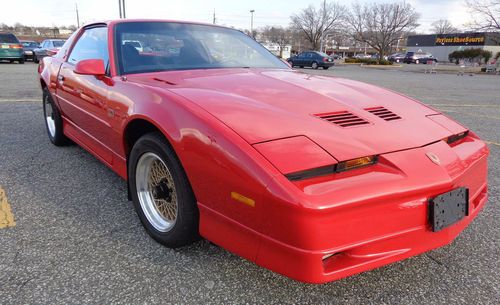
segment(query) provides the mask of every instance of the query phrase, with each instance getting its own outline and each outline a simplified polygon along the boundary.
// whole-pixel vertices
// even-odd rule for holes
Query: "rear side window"
[[[18,39],[12,34],[0,34],[0,43],[19,43]]]
[[[84,33],[80,37],[74,46],[69,57],[68,62],[75,64],[79,61],[87,59],[102,59],[107,67],[109,59],[108,46],[107,32],[108,32],[106,27],[97,27],[95,28],[86,29]]]
[[[62,47],[65,41],[53,41],[54,48],[55,47]]]

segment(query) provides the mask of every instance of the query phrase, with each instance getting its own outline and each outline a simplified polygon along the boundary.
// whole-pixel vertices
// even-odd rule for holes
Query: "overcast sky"
[[[249,0],[245,1],[235,0],[125,0],[127,18],[153,18],[212,22],[212,16],[215,9],[217,23],[242,29],[250,28],[250,10],[255,9],[254,22],[254,28],[266,25],[288,25],[291,15],[299,11],[310,3],[316,5],[322,2],[321,0]],[[28,0],[12,1],[6,0],[0,11],[0,22],[12,25],[17,22],[28,25],[43,26],[56,26],[76,24],[75,2],[77,3],[80,14],[80,22],[87,22],[106,19],[115,19],[119,17],[118,0]],[[432,22],[441,19],[449,19],[456,27],[460,27],[469,19],[463,0],[408,0],[421,14],[421,26],[418,30],[422,32],[428,31]],[[391,0],[359,0],[359,2],[391,2]],[[349,5],[354,1],[344,0],[338,0],[341,4]]]

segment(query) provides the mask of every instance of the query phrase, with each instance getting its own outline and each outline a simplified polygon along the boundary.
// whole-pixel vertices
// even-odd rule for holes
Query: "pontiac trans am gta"
[[[128,194],[145,229],[156,241],[169,247],[179,247],[196,241],[200,236],[259,265],[300,281],[316,283],[328,282],[400,260],[450,243],[476,216],[487,200],[487,146],[471,131],[430,107],[394,92],[347,79],[307,75],[293,70],[248,36],[236,30],[212,25],[156,20],[121,20],[89,24],[77,30],[56,55],[44,58],[39,67],[45,124],[50,141],[58,146],[74,141],[128,181]],[[143,47],[140,51],[126,41],[139,41]]]

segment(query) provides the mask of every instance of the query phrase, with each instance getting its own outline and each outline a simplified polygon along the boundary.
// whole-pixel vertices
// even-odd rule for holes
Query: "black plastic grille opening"
[[[335,124],[342,127],[349,127],[353,126],[369,124],[369,122],[347,111],[341,111],[343,112],[338,112],[322,114],[316,114],[316,116],[331,123]]]
[[[365,110],[387,121],[391,121],[401,119],[401,117],[389,110],[383,107],[374,107],[372,108],[366,108]]]

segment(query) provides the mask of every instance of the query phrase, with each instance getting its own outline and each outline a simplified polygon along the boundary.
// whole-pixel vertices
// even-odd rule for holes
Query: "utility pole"
[[[254,14],[255,10],[253,8],[251,11],[250,9],[251,17],[251,36],[255,39],[253,32],[253,22]]]
[[[80,27],[79,16],[78,8],[77,3],[75,3],[76,11],[77,24],[77,28],[78,28]]]
[[[122,4],[123,14],[123,18],[126,18],[125,2],[125,1],[126,0],[122,0]]]
[[[215,9],[214,7],[213,16],[213,24],[216,24],[216,17],[215,13]]]

